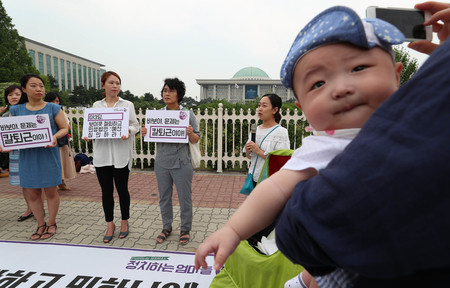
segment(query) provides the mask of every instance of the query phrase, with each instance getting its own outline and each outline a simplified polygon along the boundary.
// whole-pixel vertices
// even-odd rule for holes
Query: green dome
[[[246,67],[241,69],[231,78],[234,79],[270,79],[270,78],[267,73],[260,69],[256,67]]]

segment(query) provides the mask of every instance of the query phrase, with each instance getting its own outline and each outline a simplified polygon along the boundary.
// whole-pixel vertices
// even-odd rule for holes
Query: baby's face
[[[402,63],[394,64],[390,55],[382,49],[377,47],[367,50],[349,44],[339,43],[324,46],[311,51],[301,58],[295,68],[293,76],[293,87],[297,100],[310,124],[317,131],[353,128],[360,128],[368,119],[379,105],[395,92],[399,85]]]

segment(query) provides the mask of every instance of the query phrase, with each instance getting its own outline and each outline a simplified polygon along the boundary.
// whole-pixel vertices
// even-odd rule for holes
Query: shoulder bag
[[[248,174],[245,181],[243,186],[240,191],[241,194],[248,195],[251,193],[254,188],[253,181],[253,174],[254,174],[258,158],[257,156],[254,167],[253,172]],[[268,135],[272,132],[277,128],[280,126],[278,125],[277,125],[264,137],[259,146],[261,147],[262,144]]]

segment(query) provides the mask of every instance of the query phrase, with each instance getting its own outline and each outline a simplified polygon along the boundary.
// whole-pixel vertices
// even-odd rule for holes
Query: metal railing
[[[223,109],[223,105],[220,103],[217,109],[193,110],[200,127],[201,136],[200,143],[200,149],[202,157],[202,163],[199,169],[214,170],[221,173],[225,170],[246,170],[249,164],[249,159],[245,157],[243,150],[244,145],[248,138],[250,131],[250,124],[258,121],[257,116],[249,109],[245,112],[242,108],[237,112],[234,108],[230,111],[227,109]],[[303,138],[310,134],[304,130],[308,124],[301,110],[295,109],[294,111],[288,110],[281,111],[282,117],[281,125],[288,129],[291,146],[291,149],[295,149],[300,146]],[[81,139],[84,112],[84,108],[67,108],[66,112],[71,124],[71,130],[72,148],[75,154],[82,153],[92,157],[92,142],[87,142]],[[139,132],[135,137],[134,146],[134,167],[142,169],[153,167],[156,154],[156,143],[144,142]],[[135,113],[141,126],[145,119],[145,112],[140,109]]]

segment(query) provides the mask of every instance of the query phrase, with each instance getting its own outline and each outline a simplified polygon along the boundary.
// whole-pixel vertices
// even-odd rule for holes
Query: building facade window
[[[230,85],[216,85],[216,97],[213,99],[228,99],[228,86]]]
[[[97,89],[101,89],[101,82],[100,84],[101,80],[100,75],[100,70],[98,70],[97,73],[97,77],[99,80],[98,79],[98,84]]]
[[[214,85],[207,85],[205,86],[206,90],[206,98],[209,98],[214,99]]]
[[[52,75],[51,68],[51,57],[50,55],[46,55],[46,67],[47,73],[46,71],[47,75],[46,73],[47,77],[48,75]]]
[[[64,91],[66,90],[65,75],[65,61],[64,59],[60,59],[60,70],[61,80],[61,84],[60,88],[63,92]]]
[[[84,86],[86,90],[87,88],[87,71],[86,66],[83,66],[83,72]]]
[[[82,84],[82,68],[81,64],[78,64],[78,86],[81,86]]]
[[[269,93],[273,93],[273,87],[275,86],[271,85],[260,85],[260,95],[258,96],[262,97],[261,96]]]
[[[67,86],[69,91],[73,90],[72,89],[72,85],[71,68],[71,62],[69,61],[66,62],[67,66],[66,64],[67,76]]]
[[[40,73],[40,74],[44,74],[44,57],[43,53],[38,52],[38,69]]]
[[[242,85],[236,85],[231,87],[230,100],[231,103],[234,103],[243,101],[243,95],[244,89],[242,88],[246,85]]]
[[[88,67],[88,81],[89,87],[92,87],[92,80],[91,67]]]
[[[58,82],[59,76],[58,62],[58,58],[57,57],[53,57],[54,71],[54,75],[53,75],[56,81]]]
[[[76,63],[72,63],[73,79],[73,86],[74,88],[79,85],[77,83]]]
[[[31,57],[32,61],[32,65],[35,66],[35,51],[33,50],[29,50],[29,56]]]
[[[92,72],[93,82],[93,87],[96,88],[97,86],[97,79],[96,75],[97,76],[95,68],[93,68],[92,70],[93,74]]]

